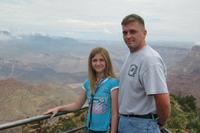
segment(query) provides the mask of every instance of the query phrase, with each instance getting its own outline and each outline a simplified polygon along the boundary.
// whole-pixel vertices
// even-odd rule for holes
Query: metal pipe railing
[[[82,126],[82,127],[71,129],[73,130],[69,130],[63,133],[70,133],[78,131],[83,129],[87,127],[86,126]]]
[[[33,117],[20,120],[12,122],[10,122],[3,124],[0,125],[0,130],[3,130],[19,126],[34,122],[40,121],[43,120],[48,119],[52,116],[50,114],[48,115],[41,115]],[[67,112],[68,111],[64,112],[59,112],[53,117],[56,117],[62,115],[66,115],[64,114],[80,111],[88,108],[88,106],[85,106],[79,110],[75,111]],[[86,126],[83,126],[69,130],[63,133],[70,133],[78,131],[83,129],[87,127]],[[162,133],[171,133],[168,129],[164,128],[163,128],[161,132]]]
[[[33,122],[41,121],[42,120],[48,119],[52,116],[50,114],[48,115],[41,115],[33,117],[20,120],[12,122],[10,122],[3,124],[0,125],[0,130],[3,130],[19,126],[27,124]],[[71,112],[67,112],[68,111],[64,112],[58,112],[54,117],[62,115],[69,113],[73,113]],[[88,108],[88,106],[86,106],[84,107],[79,110],[77,110],[80,111]],[[84,126],[79,128],[82,128],[80,129],[84,128]],[[73,112],[77,112],[77,111],[73,111]]]

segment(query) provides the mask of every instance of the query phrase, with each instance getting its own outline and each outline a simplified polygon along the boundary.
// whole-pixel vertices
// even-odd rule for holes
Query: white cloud
[[[109,22],[95,21],[89,21],[74,19],[66,19],[64,20],[59,20],[55,22],[58,24],[66,25],[69,26],[67,25],[74,26],[82,26],[92,28],[99,27],[112,26],[116,26],[117,24],[118,23]]]
[[[113,33],[109,30],[105,28],[103,29],[104,33],[108,34],[112,34]]]
[[[200,35],[200,24],[199,26],[200,20],[200,9],[199,11],[200,1],[198,0],[186,1],[180,0],[167,1],[165,0],[107,0],[106,2],[101,0],[89,0],[85,1],[75,0],[0,0],[0,27],[7,29],[12,32],[18,32],[27,33],[36,32],[61,35],[69,32],[75,35],[87,32],[87,39],[90,39],[89,31],[95,37],[95,30],[98,37],[99,32],[104,32],[106,37],[108,34],[115,35],[111,33],[120,33],[121,31],[120,23],[122,18],[126,15],[133,13],[137,13],[144,17],[150,35],[156,35],[155,39],[166,35],[170,39],[180,38],[197,41]]]
[[[200,41],[196,42],[195,41],[195,45],[199,45],[200,47]]]

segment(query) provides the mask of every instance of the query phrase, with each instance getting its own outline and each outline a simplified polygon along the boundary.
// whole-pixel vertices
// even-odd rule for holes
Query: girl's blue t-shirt
[[[93,102],[92,115],[89,129],[96,131],[107,131],[110,129],[111,119],[111,113],[112,111],[111,106],[112,108],[111,101],[111,96],[112,90],[120,88],[119,87],[119,80],[118,80],[114,78],[108,77],[102,81],[97,87],[97,90],[93,98]],[[90,106],[91,98],[90,80],[85,80],[82,87],[86,92],[87,98],[89,104]],[[87,116],[87,128],[89,124],[90,115],[90,111],[89,109]]]

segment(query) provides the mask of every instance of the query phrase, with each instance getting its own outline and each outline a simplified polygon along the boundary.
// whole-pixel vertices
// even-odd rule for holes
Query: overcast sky
[[[62,36],[92,40],[122,40],[121,31],[121,27],[120,23],[123,17],[129,14],[134,13],[141,15],[145,20],[148,33],[147,39],[152,40],[158,40],[181,41],[187,41],[200,42],[200,0],[0,0],[0,31],[5,30],[15,34],[30,34],[39,33],[54,36]]]

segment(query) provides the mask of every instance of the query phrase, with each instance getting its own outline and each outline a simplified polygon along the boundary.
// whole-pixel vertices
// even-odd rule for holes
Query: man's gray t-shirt
[[[140,50],[136,52],[132,53],[129,54],[121,69],[120,74],[120,78],[119,99],[119,113],[122,114],[133,114],[142,115],[150,113],[156,113],[156,107],[154,98],[153,94],[166,93],[168,93],[168,90],[166,82],[166,68],[164,63],[160,55],[153,49],[149,46],[147,45]]]

